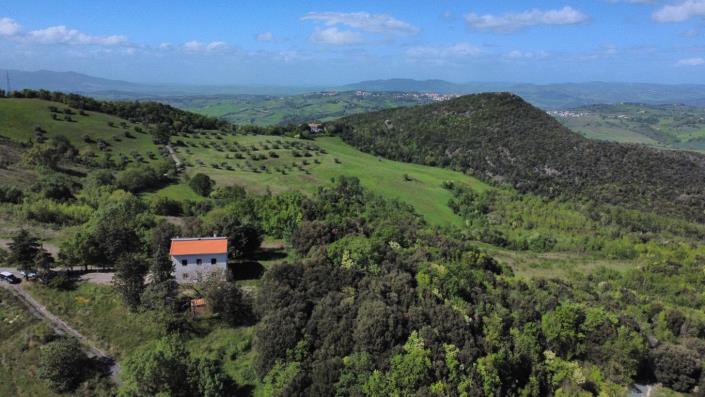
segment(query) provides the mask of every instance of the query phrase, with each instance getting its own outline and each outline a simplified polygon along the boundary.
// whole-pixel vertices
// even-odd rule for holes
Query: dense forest
[[[344,140],[362,150],[393,159],[451,168],[472,174],[491,181],[508,184],[522,192],[533,192],[549,197],[580,198],[645,210],[656,210],[705,221],[705,155],[673,151],[661,151],[641,146],[592,141],[572,132],[545,113],[512,94],[479,94],[466,96],[436,104],[409,108],[401,108],[351,116],[332,123],[329,130],[342,136]]]

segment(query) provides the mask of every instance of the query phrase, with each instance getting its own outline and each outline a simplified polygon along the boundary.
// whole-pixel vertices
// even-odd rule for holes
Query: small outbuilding
[[[228,242],[226,237],[193,237],[191,238],[175,238],[171,240],[170,254],[175,270],[175,278],[177,282],[195,282],[200,278],[205,277],[210,273],[218,271],[225,272],[227,268],[228,258]]]
[[[315,133],[321,132],[322,130],[322,124],[318,123],[308,123],[308,127],[310,131],[310,132]]]

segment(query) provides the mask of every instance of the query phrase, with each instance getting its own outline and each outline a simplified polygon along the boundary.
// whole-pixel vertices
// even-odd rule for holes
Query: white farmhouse
[[[204,237],[200,238],[175,238],[171,240],[170,254],[175,270],[175,278],[177,282],[193,282],[199,280],[199,275],[204,278],[209,273],[216,271],[225,272],[227,268],[228,248],[227,238],[223,237]]]

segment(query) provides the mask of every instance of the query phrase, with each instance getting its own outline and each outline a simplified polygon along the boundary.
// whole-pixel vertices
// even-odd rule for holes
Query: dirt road
[[[47,308],[37,301],[25,290],[19,284],[9,284],[0,280],[0,287],[8,289],[12,293],[25,305],[32,314],[39,318],[47,321],[57,333],[73,337],[77,339],[83,346],[86,353],[89,357],[97,359],[109,366],[110,376],[114,383],[119,384],[119,380],[120,366],[107,353],[95,346],[95,344],[77,331],[58,317],[51,313]]]

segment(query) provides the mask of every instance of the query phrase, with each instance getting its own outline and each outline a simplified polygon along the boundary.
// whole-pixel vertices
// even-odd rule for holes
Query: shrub
[[[215,184],[213,180],[207,175],[200,173],[194,175],[189,182],[189,185],[193,191],[200,195],[205,197],[209,196]]]
[[[13,186],[0,186],[0,202],[10,203],[17,204],[21,202],[25,194],[19,189]]]
[[[71,204],[65,203],[58,203],[45,199],[26,201],[20,208],[21,215],[24,219],[31,220],[35,220],[43,223],[47,223],[65,225],[75,225],[83,223],[87,221],[94,210],[90,207],[86,205]]]
[[[60,393],[67,392],[74,390],[84,377],[86,365],[88,359],[81,349],[79,342],[75,339],[71,338],[63,338],[49,343],[42,347],[40,356],[39,377],[48,381],[51,388],[55,391]]]
[[[32,190],[36,192],[41,193],[43,197],[58,201],[66,201],[74,199],[73,190],[75,183],[69,178],[59,174],[52,174],[42,178],[32,186]]]
[[[654,373],[658,381],[671,388],[677,391],[684,392],[688,392],[695,386],[698,381],[701,369],[700,362],[697,353],[679,345],[667,344],[663,344],[650,352],[650,357]]]
[[[126,169],[118,173],[116,177],[116,185],[120,188],[135,193],[155,188],[166,178],[159,173],[160,172],[151,166],[145,165],[140,165]]]
[[[182,211],[181,203],[179,201],[171,199],[167,197],[159,196],[154,199],[150,204],[150,207],[154,213],[158,215],[169,216],[177,216],[181,215]]]

